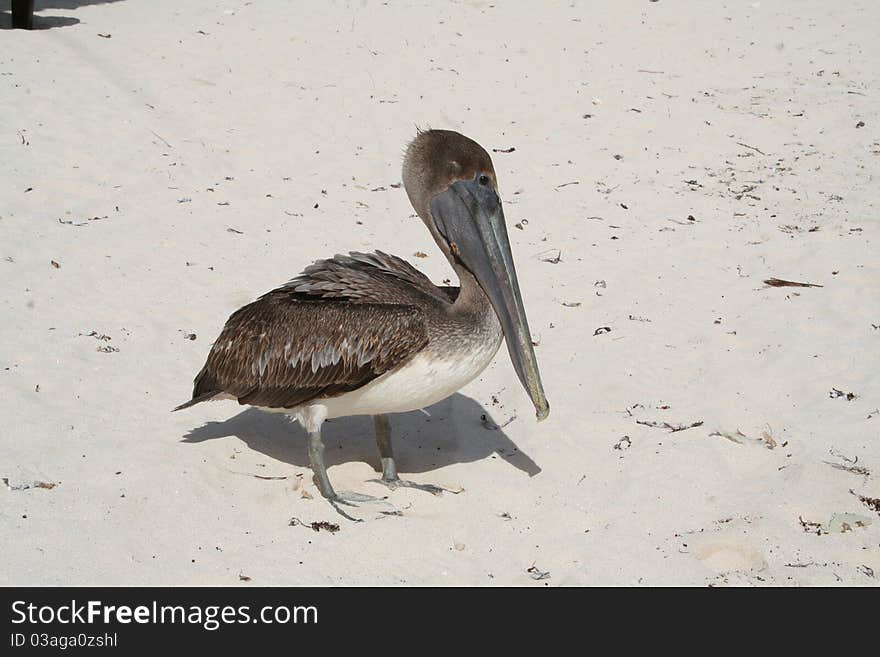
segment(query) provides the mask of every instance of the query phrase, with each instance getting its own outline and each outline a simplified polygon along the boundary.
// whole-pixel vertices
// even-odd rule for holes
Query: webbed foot
[[[347,491],[343,491],[326,497],[327,500],[342,517],[354,522],[362,522],[366,519],[379,519],[390,516],[398,516],[403,514],[388,502],[386,497],[378,497]],[[361,505],[370,505],[377,504],[388,508],[372,511],[361,509]]]
[[[380,483],[388,487],[392,491],[398,488],[411,488],[424,491],[436,496],[441,496],[445,492],[455,494],[463,492],[464,488],[453,489],[431,484],[421,484],[409,480],[397,478],[391,479],[382,479],[368,480],[371,482]]]

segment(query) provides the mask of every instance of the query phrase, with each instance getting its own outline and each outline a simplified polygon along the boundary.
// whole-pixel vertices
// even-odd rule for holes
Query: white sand
[[[0,489],[0,584],[248,584],[281,584],[536,585],[876,584],[880,578],[880,517],[853,494],[880,498],[880,288],[878,200],[880,177],[880,9],[870,0],[698,3],[672,0],[569,4],[460,2],[439,8],[397,2],[336,5],[316,13],[282,1],[103,2],[37,14],[46,31],[3,31],[0,53],[0,473],[13,488],[37,481],[55,488]],[[280,417],[222,402],[175,413],[228,314],[318,259],[339,252],[379,248],[406,257],[438,282],[452,273],[399,189],[401,152],[416,124],[460,130],[489,148],[517,150],[493,155],[552,415],[539,425],[503,349],[490,369],[454,398],[431,409],[393,418],[400,471],[418,481],[464,486],[464,493],[439,497],[398,489],[389,499],[405,515],[355,524],[341,520],[311,482],[302,430]],[[359,416],[326,425],[331,480],[339,488],[379,494],[371,421]],[[341,523],[336,534],[287,524],[292,519]],[[819,284],[822,288],[769,288],[768,276]],[[513,421],[498,432],[481,426],[481,413]],[[636,420],[703,425],[673,433]],[[858,396],[831,399],[832,387]]]

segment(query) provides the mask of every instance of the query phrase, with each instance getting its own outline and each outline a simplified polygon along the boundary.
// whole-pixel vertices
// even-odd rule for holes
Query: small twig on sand
[[[869,469],[863,466],[856,465],[858,461],[858,455],[851,458],[842,453],[837,451],[833,447],[828,451],[831,455],[843,461],[846,465],[833,463],[828,461],[822,461],[825,463],[837,469],[845,471],[854,474],[867,476],[871,473]]]
[[[762,430],[760,438],[755,438],[746,434],[739,429],[734,432],[723,430],[716,430],[709,434],[709,436],[717,436],[725,438],[737,444],[759,444],[770,450],[774,449],[779,445],[770,430]],[[782,444],[783,448],[787,445],[787,441]]]
[[[736,144],[752,150],[757,152],[762,155],[766,155],[766,153],[755,147],[741,142],[736,142]]]
[[[255,478],[263,480],[286,480],[290,477],[286,476],[274,476],[262,475],[254,473],[237,471],[233,470],[226,470],[231,473],[245,476],[249,476]]]
[[[636,420],[636,423],[650,427],[667,429],[671,432],[676,432],[698,427],[703,425],[704,421],[699,421],[688,424],[681,423],[673,424],[666,422]]]
[[[723,437],[737,444],[744,444],[744,441],[741,439],[749,439],[749,437],[738,429],[734,433],[726,431],[715,431],[709,434],[709,436],[718,436]]]
[[[581,183],[578,181],[572,181],[570,182],[564,183],[557,186],[553,189],[558,190],[564,187],[572,185],[577,185]]]
[[[833,456],[842,460],[847,463],[854,464],[858,462],[858,455],[851,458],[840,452],[831,447],[828,452]]]
[[[484,428],[488,430],[498,430],[503,428],[507,426],[514,421],[518,416],[515,414],[503,423],[499,425],[497,424],[488,417],[487,414],[481,414],[481,423]]]
[[[836,469],[858,475],[869,476],[871,473],[869,469],[863,466],[855,466],[853,465],[849,466],[835,463],[827,461],[822,461],[825,463]]]
[[[538,568],[534,564],[528,568],[527,571],[534,580],[541,580],[550,579],[551,576],[549,571],[543,571]]]
[[[149,131],[156,137],[162,141],[168,148],[173,148],[173,146],[157,133],[151,129]]]
[[[763,281],[766,285],[773,287],[825,287],[822,285],[818,284],[797,282],[776,278],[770,278]]]

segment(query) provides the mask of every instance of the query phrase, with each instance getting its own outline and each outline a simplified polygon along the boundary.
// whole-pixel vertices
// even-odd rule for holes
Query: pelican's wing
[[[240,403],[277,408],[291,408],[319,397],[334,396],[359,388],[380,375],[405,363],[428,343],[424,312],[416,306],[390,303],[356,303],[325,300],[295,293],[286,286],[267,294],[232,314],[214,345],[203,368],[194,381],[193,399],[177,408],[184,408],[223,393],[236,397]]]

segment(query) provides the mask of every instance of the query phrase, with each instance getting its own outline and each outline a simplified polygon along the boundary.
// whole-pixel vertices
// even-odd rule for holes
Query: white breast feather
[[[326,406],[328,418],[352,415],[405,412],[427,407],[440,401],[453,394],[476,377],[488,366],[498,349],[501,341],[493,341],[489,344],[480,343],[468,354],[456,354],[455,358],[444,359],[438,355],[425,352],[418,354],[401,368],[384,374],[361,388],[334,398],[317,400],[312,404]]]

